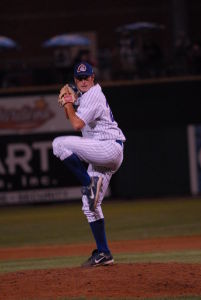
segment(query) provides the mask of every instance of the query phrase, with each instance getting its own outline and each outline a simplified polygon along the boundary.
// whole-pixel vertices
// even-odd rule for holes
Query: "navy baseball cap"
[[[74,77],[79,78],[77,77],[84,76],[90,76],[94,74],[93,69],[93,68],[89,63],[85,62],[81,62],[77,64],[76,65],[74,69]]]

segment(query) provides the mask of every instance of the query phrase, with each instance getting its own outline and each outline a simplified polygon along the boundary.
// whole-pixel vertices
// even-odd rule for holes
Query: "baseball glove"
[[[74,86],[70,84],[66,84],[61,88],[60,93],[58,99],[58,101],[59,105],[63,107],[65,104],[70,103],[74,104],[78,97],[79,96],[78,91],[75,86]]]

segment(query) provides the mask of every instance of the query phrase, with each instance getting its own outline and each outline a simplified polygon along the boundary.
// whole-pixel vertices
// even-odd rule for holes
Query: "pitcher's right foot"
[[[106,266],[113,265],[114,261],[113,256],[110,254],[103,253],[99,253],[97,249],[95,249],[92,253],[92,254],[87,261],[82,264],[82,267],[91,267],[102,266]]]

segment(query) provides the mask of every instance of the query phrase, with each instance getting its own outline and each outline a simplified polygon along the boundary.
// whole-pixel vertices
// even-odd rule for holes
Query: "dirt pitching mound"
[[[133,297],[140,298],[150,297],[177,296],[201,296],[201,264],[163,263],[138,263],[136,264],[115,264],[109,267],[102,267],[85,269],[80,267],[74,268],[66,268],[42,270],[19,271],[0,275],[0,300],[54,300],[63,297],[85,297],[88,299],[96,297],[100,299]],[[114,255],[118,253],[152,252],[165,251],[201,249],[201,236],[195,236],[191,237],[175,237],[144,240],[111,242],[110,246]],[[61,256],[88,255],[95,244],[81,244],[77,245],[63,245],[26,247],[16,248],[0,248],[0,260],[11,260],[29,258],[40,258]]]
[[[177,296],[186,295],[201,295],[201,265],[170,263],[165,264],[159,263],[150,263],[148,264],[118,264],[107,267],[102,267],[83,269],[85,268],[70,268],[46,270],[27,271],[4,274],[0,279],[0,283],[1,299],[11,300],[34,299],[56,299],[60,297],[98,297],[101,299],[108,298],[129,297],[137,297],[141,298],[146,297]]]

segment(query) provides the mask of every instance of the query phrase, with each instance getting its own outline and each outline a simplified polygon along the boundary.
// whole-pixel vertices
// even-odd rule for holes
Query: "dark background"
[[[201,86],[200,82],[201,68],[198,74],[183,74],[167,73],[161,77],[153,78],[146,80],[134,79],[128,82],[123,78],[119,81],[114,80],[110,82],[101,82],[102,87],[116,119],[126,136],[124,163],[120,169],[113,177],[111,181],[112,195],[116,197],[153,197],[171,195],[191,195],[190,186],[187,126],[191,124],[201,124]],[[12,3],[2,0],[0,4],[0,35],[5,35],[17,41],[21,45],[19,49],[4,51],[0,51],[0,80],[6,64],[8,69],[14,65],[26,66],[26,71],[38,69],[36,84],[43,84],[47,73],[43,73],[43,69],[48,67],[52,58],[52,49],[45,49],[41,46],[42,42],[55,35],[65,33],[72,33],[92,31],[96,33],[97,39],[97,55],[100,50],[106,48],[111,50],[118,45],[119,35],[116,31],[117,27],[129,23],[142,21],[153,22],[164,25],[165,30],[146,32],[144,37],[153,39],[159,44],[168,63],[174,55],[178,34],[182,32],[187,36],[192,43],[201,41],[201,0],[165,0],[101,1],[12,1]],[[62,83],[59,79],[55,88],[49,81],[43,90],[38,86],[27,88],[27,77],[25,72],[25,77],[21,78],[19,90],[12,87],[0,89],[1,99],[9,95],[32,94],[57,92]],[[62,178],[66,176],[59,163],[55,169]]]
[[[20,51],[9,53],[1,52],[1,57],[8,58],[12,61],[17,59],[29,66],[45,65],[49,55],[51,58],[51,50],[43,49],[41,45],[43,41],[57,34],[79,32],[94,31],[97,35],[97,45],[98,49],[107,48],[113,48],[118,42],[119,37],[116,31],[116,27],[129,23],[142,21],[153,22],[165,25],[165,30],[161,32],[151,32],[160,44],[165,54],[168,55],[173,51],[176,36],[179,31],[185,32],[191,40],[200,40],[200,29],[201,1],[197,0],[193,0],[189,1],[185,0],[145,0],[105,1],[107,0],[97,1],[88,0],[82,1],[65,1],[61,0],[55,1],[26,1],[22,0],[9,2],[4,0],[0,1],[0,35],[5,35],[17,41],[21,47]]]

